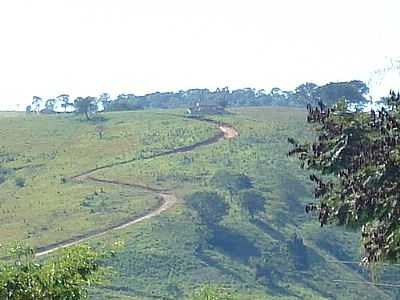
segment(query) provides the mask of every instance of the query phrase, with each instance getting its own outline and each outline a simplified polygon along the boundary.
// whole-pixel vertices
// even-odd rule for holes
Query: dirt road
[[[132,217],[131,219],[127,219],[120,222],[101,229],[95,229],[83,234],[75,236],[65,240],[43,246],[37,247],[35,256],[38,257],[47,255],[60,249],[68,247],[90,239],[104,235],[112,231],[123,229],[134,224],[144,221],[157,216],[166,211],[174,207],[178,200],[173,191],[167,190],[163,190],[143,185],[118,181],[110,179],[101,179],[91,176],[97,171],[111,168],[134,161],[135,160],[127,160],[129,161],[120,162],[116,164],[112,164],[106,165],[80,173],[80,174],[70,177],[69,180],[82,182],[83,181],[92,181],[104,184],[109,184],[139,188],[149,192],[156,192],[160,198],[158,205],[149,209],[144,215]],[[144,158],[147,159],[179,153],[192,151],[201,146],[215,143],[224,138],[227,139],[232,139],[238,137],[238,131],[228,124],[221,124],[211,120],[203,119],[200,121],[202,121],[214,124],[219,128],[220,132],[213,136],[203,141],[190,145],[170,150]]]

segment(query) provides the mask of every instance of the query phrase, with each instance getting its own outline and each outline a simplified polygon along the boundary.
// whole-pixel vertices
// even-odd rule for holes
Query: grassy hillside
[[[179,145],[183,145],[202,140],[215,132],[213,127],[202,124],[192,123],[179,118],[172,119],[168,116],[159,115],[154,111],[150,113],[116,113],[105,116],[104,127],[104,137],[101,141],[96,134],[95,123],[87,123],[74,116],[41,116],[9,113],[1,113],[0,118],[0,163],[7,179],[0,187],[0,228],[1,242],[5,247],[10,242],[17,240],[26,241],[36,246],[58,241],[93,228],[106,226],[124,218],[137,214],[156,203],[155,195],[145,193],[141,190],[129,189],[113,185],[105,186],[93,183],[78,184],[69,182],[63,183],[63,178],[77,174],[94,167],[136,158]],[[16,182],[17,177],[25,181],[24,187],[18,187]]]
[[[95,173],[96,178],[117,180],[173,190],[180,200],[175,207],[159,216],[119,231],[115,231],[92,242],[123,240],[126,246],[108,263],[114,268],[108,282],[92,290],[92,299],[181,299],[201,283],[210,282],[228,287],[242,299],[388,299],[394,298],[393,290],[381,290],[373,286],[334,282],[334,280],[362,281],[366,278],[357,268],[329,262],[333,260],[358,260],[358,233],[335,228],[319,228],[314,218],[304,214],[303,204],[311,198],[311,189],[306,180],[307,174],[299,168],[297,162],[287,158],[287,137],[306,138],[310,133],[304,122],[305,113],[301,108],[237,108],[230,114],[213,118],[232,124],[240,133],[238,138],[200,147],[193,151],[148,159],[144,157],[200,141],[213,135],[218,130],[211,124],[178,117],[183,112],[174,110],[155,110],[104,114],[104,139],[97,138],[95,122],[88,123],[75,116],[40,116],[10,113],[0,113],[0,165],[4,171],[5,182],[0,185],[0,240],[2,252],[13,240],[24,240],[35,246],[56,242],[96,228],[104,228],[132,215],[139,215],[158,202],[156,193],[147,192],[137,188],[101,184],[87,181],[79,183],[62,179],[102,165],[117,164]],[[251,178],[255,189],[267,199],[266,211],[253,220],[237,205],[237,195],[231,202],[226,191],[218,190],[211,185],[211,177],[219,170],[227,170],[234,173],[243,173]],[[181,199],[193,191],[218,191],[230,206],[229,213],[211,236]],[[296,244],[295,234],[304,240],[304,247]],[[123,161],[132,161],[126,164],[118,164]]]

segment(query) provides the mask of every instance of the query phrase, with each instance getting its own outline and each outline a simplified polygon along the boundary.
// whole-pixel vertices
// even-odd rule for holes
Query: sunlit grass
[[[96,177],[171,189],[179,199],[196,190],[215,190],[209,180],[218,169],[249,175],[254,184],[254,189],[263,194],[267,200],[265,213],[259,215],[256,222],[251,222],[234,201],[218,232],[220,236],[214,243],[208,241],[205,228],[198,223],[181,199],[173,209],[157,217],[96,239],[91,242],[123,240],[126,246],[109,262],[113,267],[112,279],[103,286],[92,290],[92,299],[182,299],[202,283],[211,282],[228,288],[244,300],[279,299],[329,299],[335,296],[339,299],[371,299],[390,299],[394,294],[386,294],[371,285],[362,289],[348,285],[339,290],[333,279],[350,279],[363,280],[360,274],[340,264],[330,264],[325,261],[343,258],[357,260],[358,239],[356,234],[331,228],[324,232],[312,217],[304,214],[303,205],[311,199],[312,191],[305,172],[298,167],[298,163],[285,155],[289,148],[287,137],[305,139],[313,136],[304,121],[306,112],[301,109],[274,107],[234,108],[229,115],[211,117],[232,124],[240,133],[238,138],[200,147],[191,152],[175,154],[144,160],[143,157],[197,142],[212,136],[217,130],[214,125],[175,116],[184,112],[177,110],[155,110],[104,114],[104,136],[101,141],[96,134],[94,122],[86,122],[73,115],[36,116],[28,114],[0,113],[0,153],[5,154],[2,167],[11,168],[26,167],[7,176],[6,182],[0,185],[0,240],[2,252],[14,240],[24,240],[35,246],[51,243],[98,228],[104,228],[129,216],[139,215],[158,202],[156,194],[137,189],[89,182],[77,183],[62,179],[100,166],[117,164],[92,174]],[[309,269],[297,270],[287,244],[294,232],[303,237],[309,256]],[[262,265],[267,275],[256,279],[256,265]],[[25,187],[16,187],[16,178],[25,178]],[[229,201],[226,191],[217,191]]]

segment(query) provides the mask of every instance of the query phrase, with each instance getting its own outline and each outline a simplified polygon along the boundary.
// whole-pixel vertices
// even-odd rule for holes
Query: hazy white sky
[[[102,91],[114,94],[132,92],[139,94],[155,91],[177,90],[198,87],[214,88],[228,86],[232,88],[252,87],[269,89],[274,86],[290,89],[305,81],[312,81],[320,84],[336,80],[366,79],[369,73],[382,64],[385,57],[400,56],[400,24],[398,18],[400,0],[250,0],[140,0],[0,0],[0,109],[17,104],[27,105],[34,95],[49,97],[65,93],[75,96],[99,95]]]

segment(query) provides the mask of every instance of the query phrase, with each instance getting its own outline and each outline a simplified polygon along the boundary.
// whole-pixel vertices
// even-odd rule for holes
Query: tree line
[[[88,119],[91,112],[102,111],[123,111],[136,110],[148,108],[170,108],[189,107],[194,106],[198,103],[206,105],[215,105],[225,107],[274,105],[287,106],[304,107],[309,103],[315,104],[322,101],[330,107],[340,98],[344,97],[349,104],[363,105],[367,102],[366,95],[369,90],[364,82],[357,80],[345,82],[334,82],[319,86],[317,84],[308,82],[300,85],[292,91],[286,91],[279,88],[275,87],[269,92],[252,88],[247,88],[231,90],[227,87],[217,89],[213,91],[206,89],[196,89],[182,90],[178,92],[157,92],[139,96],[132,93],[124,94],[120,94],[113,98],[109,93],[103,93],[97,97],[78,97],[73,100],[68,94],[62,94],[54,98],[44,99],[38,96],[33,96],[32,102],[26,109],[27,112],[43,112],[41,113],[69,112],[74,111],[83,112]]]

